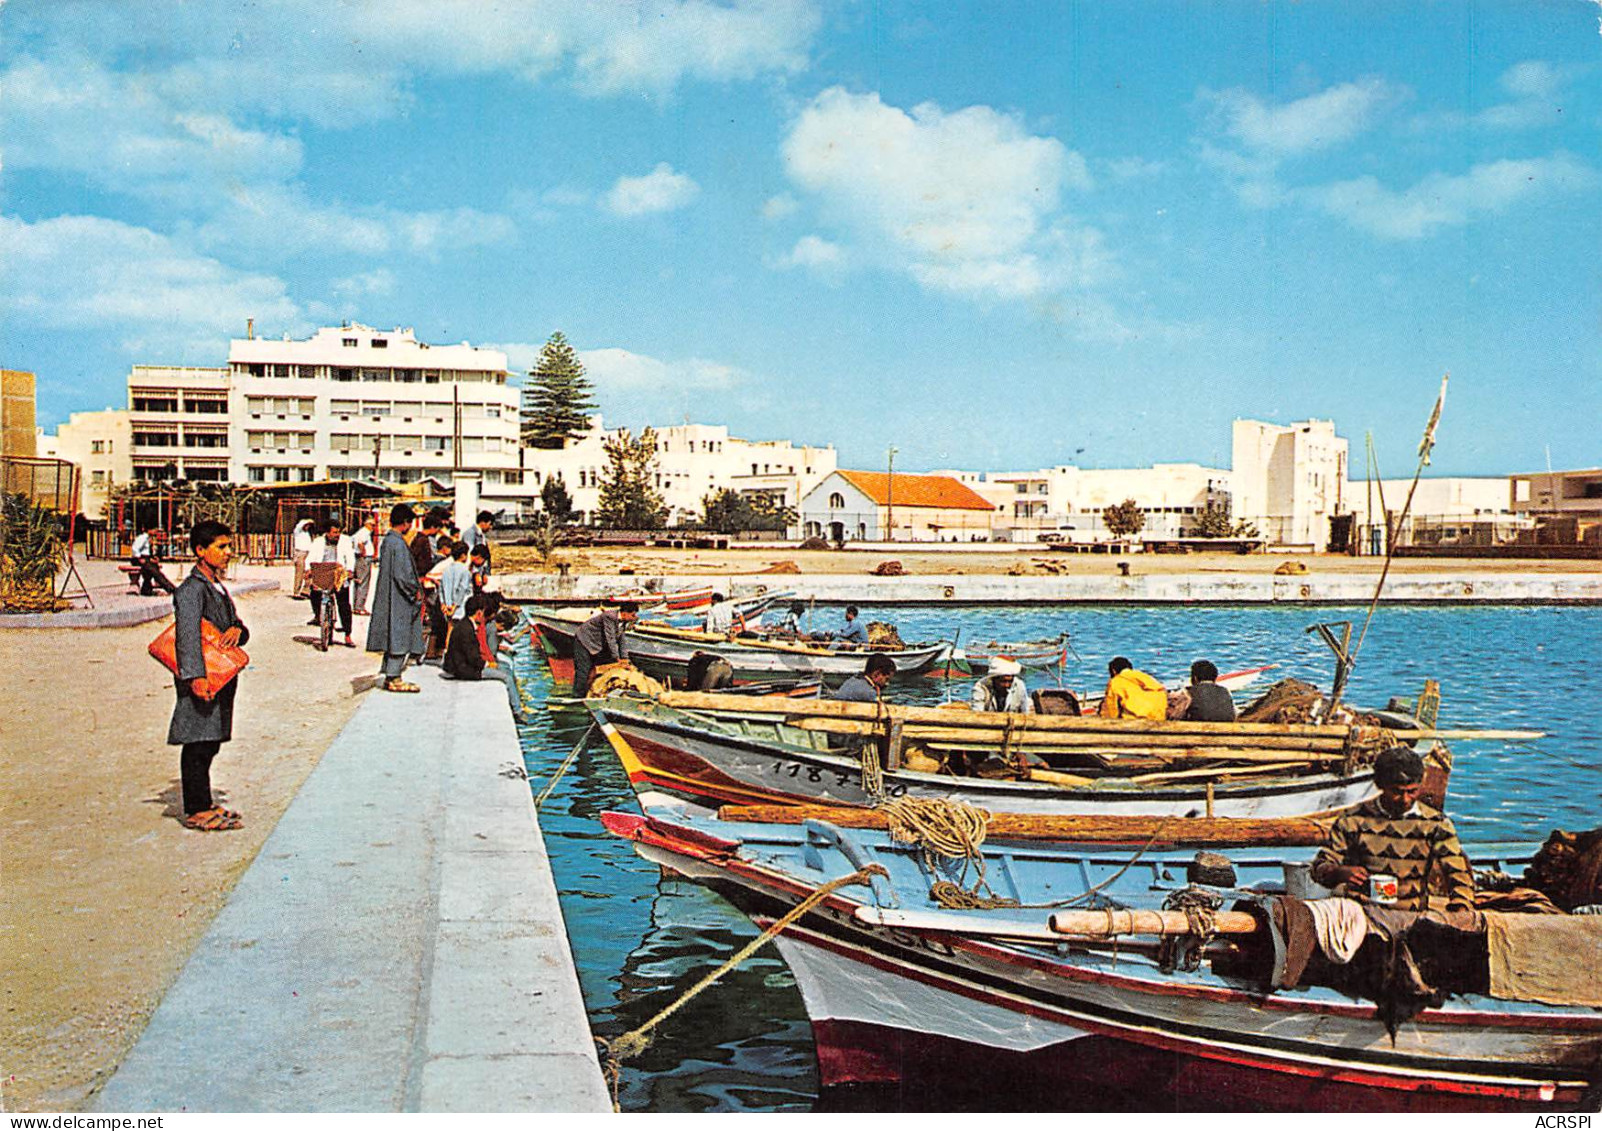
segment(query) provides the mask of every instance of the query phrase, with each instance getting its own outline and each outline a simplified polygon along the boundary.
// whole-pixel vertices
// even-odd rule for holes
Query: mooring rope
[[[598,724],[592,721],[582,737],[535,798],[534,805],[537,812],[554,790],[556,786],[588,742]]]
[[[975,871],[974,882],[968,886],[949,880],[935,880],[930,889],[929,897],[945,908],[959,910],[1017,906],[1017,900],[996,894],[988,885],[982,849],[990,818],[987,810],[953,799],[901,797],[884,802],[876,807],[885,817],[893,840],[917,845],[922,852],[926,868],[933,873],[936,869],[935,856],[963,862],[960,878],[965,879],[970,868]]]
[[[870,884],[872,876],[888,876],[887,869],[876,863],[824,884],[710,973],[699,980],[687,991],[640,1026],[610,1040],[597,1038],[607,1061],[604,1070],[612,1085],[614,1110],[618,1110],[618,1085],[622,1062],[640,1054],[650,1046],[652,1031],[724,975],[738,966],[840,888]]]

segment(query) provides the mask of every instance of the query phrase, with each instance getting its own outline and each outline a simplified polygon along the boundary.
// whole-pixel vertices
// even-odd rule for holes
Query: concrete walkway
[[[164,593],[143,597],[130,592],[127,578],[118,571],[119,562],[79,559],[76,564],[79,577],[93,604],[83,598],[76,582],[68,586],[73,595],[69,609],[54,613],[0,615],[0,629],[68,628],[83,629],[128,627],[169,617],[173,612],[171,595]],[[235,597],[280,588],[276,575],[290,576],[288,569],[271,570],[267,567],[242,566],[234,568],[226,585]],[[165,574],[177,585],[190,571],[190,563],[164,563]],[[63,589],[63,577],[58,575],[55,588],[58,593]]]
[[[610,1111],[516,737],[500,684],[444,682],[433,667],[407,671],[421,695],[371,693],[306,782],[155,1014],[139,1042],[94,1101],[94,1110],[110,1112],[177,1111]]]

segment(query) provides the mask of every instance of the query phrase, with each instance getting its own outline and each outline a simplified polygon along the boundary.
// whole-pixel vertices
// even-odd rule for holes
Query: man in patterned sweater
[[[1312,865],[1312,879],[1353,898],[1367,899],[1366,888],[1371,874],[1390,874],[1398,879],[1398,896],[1393,906],[1401,910],[1424,911],[1443,908],[1447,911],[1471,910],[1474,898],[1473,875],[1452,823],[1443,813],[1419,801],[1424,771],[1423,760],[1411,749],[1399,745],[1383,752],[1376,758],[1374,777],[1380,796],[1353,807],[1335,820],[1328,845],[1320,850]]]

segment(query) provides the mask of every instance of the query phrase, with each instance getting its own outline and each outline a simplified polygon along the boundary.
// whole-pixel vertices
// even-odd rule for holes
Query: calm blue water
[[[1465,841],[1542,840],[1551,828],[1594,828],[1602,817],[1602,608],[1384,608],[1374,621],[1352,679],[1349,701],[1381,707],[1392,695],[1415,696],[1427,677],[1442,683],[1441,726],[1544,728],[1550,736],[1527,744],[1457,742],[1448,806]],[[593,739],[546,803],[540,815],[583,989],[596,1035],[612,1037],[645,1021],[756,933],[744,917],[697,885],[665,881],[624,843],[603,833],[596,818],[607,809],[634,810],[632,790],[606,745]],[[1291,675],[1328,688],[1333,663],[1323,643],[1303,630],[1315,620],[1361,619],[1362,609],[1162,608],[1081,608],[863,609],[864,619],[895,622],[904,640],[949,638],[961,627],[963,642],[1022,641],[1069,631],[1080,662],[1071,657],[1065,683],[1076,690],[1100,691],[1107,659],[1119,653],[1166,681],[1183,679],[1193,658],[1211,658],[1225,671],[1270,663],[1281,665],[1260,684]],[[771,948],[730,974],[661,1026],[653,1047],[624,1067],[620,1097],[624,1111],[808,1110],[818,1094],[809,1028],[789,972]],[[525,762],[536,793],[583,735],[589,719],[542,710],[551,681],[532,655],[518,669],[536,709],[523,735]],[[906,701],[939,701],[944,685],[933,681],[897,692]],[[839,612],[819,609],[815,627],[834,627]],[[967,683],[952,681],[952,694],[966,695]]]

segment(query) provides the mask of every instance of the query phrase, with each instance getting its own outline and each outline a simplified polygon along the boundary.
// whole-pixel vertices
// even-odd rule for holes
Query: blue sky
[[[1228,465],[1230,420],[1330,417],[1355,446],[1372,430],[1385,474],[1404,475],[1443,370],[1454,376],[1433,470],[1478,475],[1602,463],[1602,6],[1592,0],[1415,3],[1131,2],[932,4],[760,0],[754,4],[300,0],[190,3],[12,0],[0,13],[3,364],[38,372],[41,421],[123,402],[130,363],[219,365],[249,316],[270,336],[344,319],[415,327],[424,340],[500,345],[523,367],[554,328],[583,350],[609,423],[725,422],[737,435],[837,444],[844,465],[878,467],[894,443],[899,467],[1124,466],[1187,460]]]

